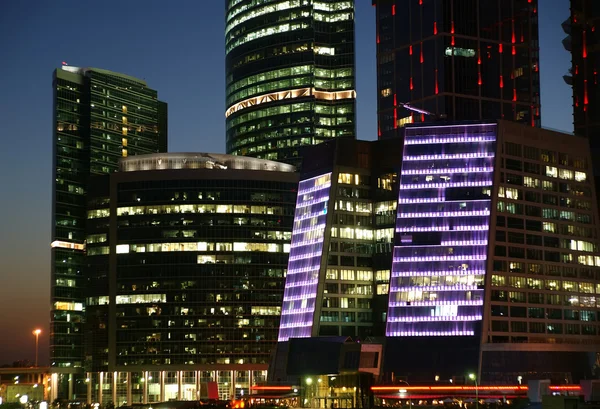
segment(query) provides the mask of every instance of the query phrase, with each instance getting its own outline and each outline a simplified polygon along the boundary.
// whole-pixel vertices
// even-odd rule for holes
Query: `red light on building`
[[[514,46],[512,46],[512,55],[516,55],[516,47]]]
[[[587,51],[586,36],[586,32],[584,29],[583,34],[583,58],[587,58]]]
[[[482,86],[480,85],[482,85],[482,81],[481,72],[479,72],[478,75],[478,85]]]
[[[394,16],[396,13],[396,7],[395,5],[396,4],[392,5],[392,15]]]
[[[500,75],[500,88],[503,88],[504,86],[503,77],[504,76]]]
[[[423,44],[421,41],[420,48],[420,63],[422,64],[424,62],[423,49]]]
[[[249,389],[254,390],[273,391],[287,391],[292,390],[292,386],[264,386],[254,385]]]
[[[501,42],[499,45],[499,53],[503,53],[503,46]]]
[[[413,79],[414,78],[410,77],[410,90],[413,90],[414,88],[413,83]]]
[[[438,32],[437,27],[437,22],[434,22],[434,35],[437,35]]]
[[[409,47],[409,55],[413,55],[413,47],[411,44]]]
[[[454,34],[455,33],[454,22],[453,20],[451,23],[451,34]]]
[[[438,71],[436,68],[435,73],[435,94],[437,95],[439,93],[438,82]]]
[[[517,93],[516,89],[513,89],[513,98],[512,100],[513,102],[517,101]]]

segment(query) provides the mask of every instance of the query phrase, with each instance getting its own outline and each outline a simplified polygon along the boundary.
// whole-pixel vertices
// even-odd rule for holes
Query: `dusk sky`
[[[84,1],[0,0],[0,118],[4,128],[1,135],[3,154],[0,163],[1,190],[0,213],[0,364],[26,359],[35,360],[35,338],[30,331],[39,327],[43,331],[40,337],[40,365],[48,365],[48,346],[50,275],[50,237],[52,158],[52,72],[64,61],[73,66],[104,68],[145,79],[150,87],[158,90],[159,98],[169,103],[169,150],[175,152],[190,151],[225,152],[224,49],[224,0],[122,0]],[[569,15],[569,0],[539,0],[543,126],[572,132],[571,89],[562,80],[570,65],[570,56],[562,47],[561,41],[564,36],[560,25]],[[376,139],[375,19],[371,0],[356,0],[356,45],[358,112],[358,139]]]

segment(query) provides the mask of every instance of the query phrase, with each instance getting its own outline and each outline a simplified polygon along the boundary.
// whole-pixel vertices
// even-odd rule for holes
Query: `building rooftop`
[[[280,172],[295,172],[296,168],[292,165],[282,163],[273,161],[241,156],[223,154],[205,153],[155,153],[157,154],[140,155],[124,158],[120,160],[119,170],[122,172],[128,172],[152,170],[197,169],[213,169],[222,170],[226,169],[247,170],[277,171]]]

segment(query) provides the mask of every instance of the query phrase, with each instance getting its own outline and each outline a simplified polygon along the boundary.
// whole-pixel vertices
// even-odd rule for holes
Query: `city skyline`
[[[146,3],[133,2],[118,6],[121,16],[131,16],[129,22],[116,30],[110,30],[117,2],[106,2],[91,11],[89,5],[81,4],[66,6],[32,2],[26,7],[17,3],[0,5],[0,32],[2,39],[3,75],[6,80],[0,102],[7,125],[5,135],[7,156],[3,163],[2,174],[6,192],[2,207],[4,236],[0,254],[3,283],[0,295],[2,311],[19,311],[13,314],[3,313],[0,328],[15,337],[4,337],[0,345],[0,364],[26,359],[33,360],[36,342],[30,331],[38,327],[42,329],[40,340],[40,365],[48,364],[50,223],[52,90],[50,83],[52,72],[64,62],[74,65],[104,68],[144,79],[161,91],[161,96],[170,106],[171,151],[194,151],[225,152],[224,39],[224,13],[221,1],[210,2],[179,4],[164,9],[159,1]],[[563,36],[560,25],[568,16],[568,1],[562,0],[561,7],[540,9],[542,98],[543,126],[561,129],[570,132],[572,128],[570,89],[560,81],[570,65],[570,56],[559,45]],[[367,1],[356,4],[358,120],[358,139],[371,140],[376,139],[376,116],[375,27],[374,10]],[[157,21],[156,29],[144,33],[145,37],[137,37],[138,25]],[[92,30],[91,18],[102,24]],[[195,122],[185,122],[182,118],[200,118]],[[138,40],[140,45],[130,46]]]

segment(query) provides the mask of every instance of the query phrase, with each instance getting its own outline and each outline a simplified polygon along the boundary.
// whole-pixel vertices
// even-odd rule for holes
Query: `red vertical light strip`
[[[575,73],[577,76],[579,72],[578,71],[578,65],[576,65],[575,68]]]
[[[512,55],[516,55],[516,47],[514,46],[512,46]]]
[[[395,4],[393,5],[392,6],[392,15],[393,17],[396,13],[396,8]]]
[[[420,48],[420,63],[422,64],[424,62],[423,49],[423,44],[421,41]]]
[[[575,106],[578,107],[579,107],[579,102],[577,94],[575,97]]]
[[[451,45],[454,46],[455,46],[455,38],[453,35],[451,38]]]
[[[422,5],[423,4],[423,0],[419,0],[419,4]]]
[[[513,102],[516,102],[517,100],[517,93],[516,89],[513,89]]]
[[[425,122],[425,115],[423,114],[421,114],[421,122]]]
[[[414,89],[413,84],[413,79],[414,78],[410,77],[410,90],[413,90]]]
[[[532,104],[531,109],[531,115],[530,113],[531,121],[531,127],[535,127],[535,120],[534,111],[534,107]]]
[[[413,47],[411,44],[409,47],[409,55],[413,55]]]
[[[516,40],[514,26],[514,18],[511,23],[511,28],[512,32],[511,39],[512,44],[515,44]]]
[[[588,97],[588,82],[586,78],[584,81],[584,105],[588,105],[589,102]]]
[[[584,29],[583,34],[583,58],[587,58],[587,51],[586,36],[586,32]]]
[[[382,134],[381,133],[380,125],[378,123],[378,137],[380,138]]]
[[[503,46],[501,42],[499,45],[499,53],[503,53]]]
[[[478,57],[477,64],[480,65],[481,65],[481,52],[479,48],[478,51]]]
[[[394,108],[394,112],[393,116],[395,117],[393,119],[394,123],[394,129],[396,129],[398,125],[397,120],[397,108]]]
[[[500,77],[500,85],[499,83],[500,88],[504,88],[503,76],[501,74]]]
[[[455,33],[454,22],[453,20],[451,23],[451,34],[454,34]]]
[[[395,93],[393,96],[394,107],[398,106],[397,105],[397,96]]]
[[[377,44],[381,43],[380,42],[379,34],[377,34],[376,41]]]
[[[438,23],[434,21],[434,35],[437,35],[438,33],[437,24]]]
[[[479,72],[478,75],[478,85],[482,86],[480,85],[482,85],[482,81],[481,72]]]
[[[435,73],[435,94],[437,95],[439,93],[438,80],[438,71],[436,68]]]

